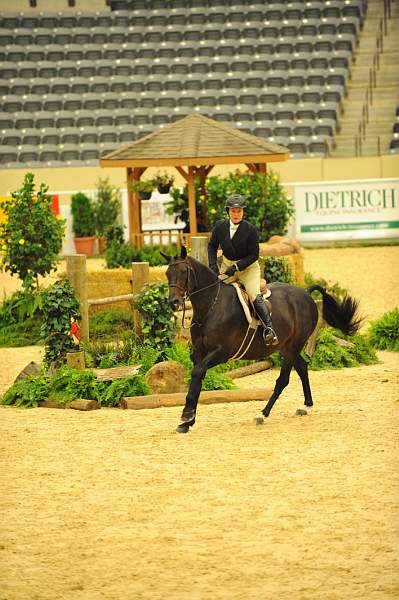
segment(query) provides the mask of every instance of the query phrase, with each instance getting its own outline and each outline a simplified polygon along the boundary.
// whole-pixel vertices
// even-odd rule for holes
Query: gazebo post
[[[197,232],[196,202],[195,199],[195,168],[189,165],[188,182],[188,197],[190,228],[190,235],[195,235]]]
[[[129,234],[130,240],[133,245],[141,246],[141,241],[138,234],[142,234],[141,204],[141,201],[137,192],[134,192],[131,188],[131,184],[139,180],[142,174],[145,170],[145,167],[134,167],[136,168],[127,167],[127,180],[128,202],[128,210],[129,228],[130,232]],[[135,243],[138,239],[138,244]]]

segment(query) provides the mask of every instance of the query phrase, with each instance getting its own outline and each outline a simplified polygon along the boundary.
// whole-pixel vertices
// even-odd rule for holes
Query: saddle
[[[237,293],[238,298],[241,304],[248,322],[251,327],[255,329],[257,328],[260,322],[255,310],[253,303],[245,289],[239,282],[234,282],[229,285],[233,285]],[[271,290],[267,288],[266,280],[262,278],[260,280],[260,291],[266,304],[267,304],[270,313],[272,308],[270,302],[268,299],[271,295]]]

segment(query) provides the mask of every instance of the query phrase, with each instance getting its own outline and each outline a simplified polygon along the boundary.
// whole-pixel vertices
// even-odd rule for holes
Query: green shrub
[[[5,216],[5,222],[0,225],[0,246],[1,252],[0,265],[1,269],[16,275],[21,279],[23,287],[28,290],[38,287],[38,277],[46,275],[57,269],[64,231],[65,222],[60,215],[55,215],[51,208],[51,197],[47,195],[48,186],[42,183],[38,191],[35,191],[34,174],[26,173],[22,187],[11,195],[11,197],[0,201],[0,207]]]
[[[92,201],[88,196],[80,192],[73,195],[71,199],[72,227],[75,237],[89,237],[95,235],[95,219],[94,206]]]
[[[373,347],[378,349],[399,352],[399,308],[394,308],[394,309],[386,313],[380,318],[370,323],[367,333],[367,337],[369,342]]]
[[[333,336],[338,336],[342,337],[342,334],[330,327],[326,327],[321,330],[317,339],[315,351],[310,360],[304,354],[304,358],[309,361],[308,367],[312,370],[337,369],[345,367],[355,367],[364,364],[373,364],[378,362],[377,356],[365,337],[358,333],[351,337],[343,337],[355,345],[352,349],[337,344]]]
[[[94,204],[94,212],[95,228],[97,236],[101,237],[106,236],[109,229],[115,227],[121,208],[121,201],[120,190],[111,185],[108,178],[103,179],[99,178],[96,191],[96,200]]]
[[[132,312],[126,310],[114,308],[109,310],[99,311],[90,316],[89,323],[90,337],[94,340],[114,341],[115,339],[119,338],[128,332],[133,330],[134,325]]]
[[[148,395],[150,391],[149,387],[143,375],[136,375],[130,377],[114,380],[104,389],[100,397],[101,405],[110,407],[118,405],[124,395],[129,397],[134,396]]]
[[[161,354],[159,350],[151,346],[141,344],[134,335],[131,333],[115,343],[109,343],[92,341],[82,344],[82,347],[85,352],[86,365],[91,368],[107,368],[117,366],[141,364],[140,373],[145,373],[159,358]]]
[[[42,344],[43,342],[41,335],[42,320],[36,316],[31,318],[27,318],[22,322],[4,326],[0,328],[0,347],[21,347]]]
[[[120,239],[113,239],[107,246],[105,253],[105,258],[106,268],[110,269],[120,267],[131,268],[131,262],[148,262],[150,266],[156,266],[165,265],[165,261],[160,252],[171,255],[177,255],[178,249],[176,245],[164,247],[159,246],[139,248],[133,246],[129,243],[120,243]]]
[[[38,407],[40,401],[47,400],[50,388],[48,379],[42,374],[38,376],[29,376],[15,383],[6,391],[1,400],[1,404],[6,405],[13,405],[17,407],[30,408]]]
[[[264,276],[268,284],[269,283],[276,282],[280,282],[290,284],[294,284],[294,278],[291,266],[289,262],[286,258],[282,257],[265,256],[260,258],[264,263]]]

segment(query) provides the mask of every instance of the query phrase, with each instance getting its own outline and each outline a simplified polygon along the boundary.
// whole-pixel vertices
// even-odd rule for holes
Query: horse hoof
[[[263,414],[259,414],[261,415],[256,416],[255,421],[256,425],[259,426],[264,424],[264,418]]]
[[[176,432],[181,433],[187,433],[189,430],[189,425],[185,423],[181,423],[183,424],[178,424],[180,425],[176,428]]]
[[[307,410],[304,408],[299,408],[298,410],[297,408],[295,415],[298,416],[304,416],[308,414]]]

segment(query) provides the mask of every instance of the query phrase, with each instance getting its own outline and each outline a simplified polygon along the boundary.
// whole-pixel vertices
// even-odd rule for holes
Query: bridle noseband
[[[186,296],[189,298],[198,293],[215,286],[218,285],[218,289],[216,294],[211,305],[205,315],[202,323],[197,321],[193,321],[190,327],[195,326],[193,325],[201,326],[209,314],[216,304],[218,299],[221,285],[221,281],[218,277],[217,281],[198,289],[194,289],[191,293],[188,288],[189,288],[190,278],[190,272],[193,274],[195,282],[195,286],[198,286],[198,282],[196,274],[194,269],[188,263],[187,259],[183,259],[181,260],[176,260],[171,266],[184,263],[186,266],[186,281],[184,287],[180,285],[171,283],[170,282],[169,287],[175,287],[182,293],[183,297],[183,312],[182,323],[184,327],[185,308],[185,304],[184,300]]]

